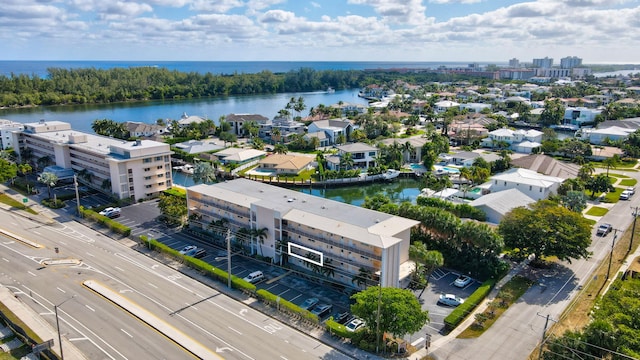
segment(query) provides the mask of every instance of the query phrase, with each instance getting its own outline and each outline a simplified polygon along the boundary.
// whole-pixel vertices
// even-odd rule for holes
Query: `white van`
[[[243,278],[243,280],[253,284],[263,280],[264,278],[264,274],[261,272],[263,271],[255,271]]]

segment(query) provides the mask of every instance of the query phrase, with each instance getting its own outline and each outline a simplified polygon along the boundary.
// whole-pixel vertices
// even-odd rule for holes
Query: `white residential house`
[[[133,122],[129,121],[124,123],[129,133],[129,137],[151,137],[156,135],[160,135],[164,134],[168,132],[166,127],[155,124],[150,124],[139,122]]]
[[[482,158],[489,163],[500,159],[499,155],[491,153],[487,154],[483,154],[475,152],[466,151],[462,151],[457,153],[451,154],[448,160],[448,164],[467,167],[471,167],[477,158]]]
[[[527,169],[517,168],[513,168],[502,173],[492,176],[489,181],[491,193],[511,189],[517,189],[534,200],[546,199],[551,194],[556,192],[558,187],[564,180],[562,178],[544,175]]]
[[[494,192],[481,196],[468,204],[483,211],[486,215],[486,222],[497,224],[501,221],[505,214],[517,207],[526,206],[536,201],[517,189],[509,189],[502,191]]]
[[[363,168],[365,169],[371,166],[375,166],[377,157],[379,153],[379,149],[364,143],[352,143],[350,144],[342,145],[337,147],[338,151],[338,155],[341,157],[346,153],[350,153],[352,157],[354,164],[354,168]]]
[[[418,163],[422,162],[422,149],[424,145],[428,142],[428,139],[421,137],[412,137],[404,139],[397,139],[391,138],[385,139],[380,142],[387,146],[391,146],[396,143],[403,147],[403,161],[410,163]],[[411,150],[405,150],[405,144],[408,143],[411,145]]]
[[[590,129],[584,128],[580,129],[576,136],[580,138],[587,138],[591,144],[598,145],[607,145],[608,142],[625,140],[630,134],[637,130],[630,128],[624,128],[616,126],[612,126],[607,128],[597,129]]]
[[[474,113],[480,113],[482,110],[487,109],[491,110],[492,109],[492,105],[491,104],[481,103],[464,103],[459,105],[459,108],[462,110],[466,109]]]
[[[349,120],[333,119],[323,120],[314,121],[307,127],[308,133],[323,132],[325,133],[328,140],[328,145],[335,144],[338,137],[342,135],[347,142],[354,128],[353,124]]]
[[[540,131],[531,129],[527,130],[520,129],[518,130],[513,130],[506,128],[502,128],[490,132],[488,137],[482,140],[482,146],[493,148],[498,144],[503,142],[509,144],[510,149],[517,152],[531,153],[534,148],[541,146],[543,133]]]
[[[447,109],[454,107],[459,107],[460,105],[459,103],[454,101],[448,100],[443,100],[438,102],[437,102],[433,105],[435,105],[434,111],[436,114],[443,113],[447,111]]]
[[[568,124],[574,125],[581,126],[585,123],[591,123],[595,122],[595,117],[603,111],[599,109],[595,109],[584,107],[570,107],[565,109],[565,113],[563,119],[563,124],[567,125]]]

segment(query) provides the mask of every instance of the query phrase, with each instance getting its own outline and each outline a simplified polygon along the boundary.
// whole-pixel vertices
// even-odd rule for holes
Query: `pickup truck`
[[[612,231],[612,225],[607,223],[605,224],[601,224],[598,228],[596,234],[598,236],[605,236]]]

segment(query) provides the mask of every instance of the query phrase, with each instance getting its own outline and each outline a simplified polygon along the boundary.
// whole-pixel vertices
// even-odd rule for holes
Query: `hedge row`
[[[151,239],[144,235],[139,236],[141,243],[151,250],[156,250],[169,255],[175,258],[182,260],[184,264],[201,272],[210,277],[226,283],[228,280],[228,273],[221,269],[214,267],[205,261],[181,254],[178,250],[173,249],[166,245],[154,239]],[[256,290],[256,286],[238,277],[231,275],[231,283],[232,287],[245,291],[256,294],[257,297],[265,302],[275,305],[278,301],[277,296],[263,289]],[[315,322],[319,322],[318,317],[307,310],[303,309],[296,305],[282,298],[279,301],[279,307],[293,313],[298,314],[304,318]]]
[[[208,276],[226,283],[228,280],[228,273],[201,260],[182,254],[177,250],[173,249],[166,245],[154,239],[150,239],[144,235],[140,235],[139,237],[144,246],[148,247],[152,250],[156,250],[169,255],[175,258],[182,260],[184,264],[201,272]],[[234,288],[254,293],[256,289],[255,285],[243,280],[244,279],[231,275],[231,285]]]
[[[284,299],[280,298],[279,303],[280,309],[284,309],[290,312],[301,315],[303,318],[317,322],[319,321],[317,315],[313,314],[307,310],[303,309],[296,305]],[[264,289],[259,289],[256,293],[258,297],[264,301],[274,305],[278,302],[277,300],[277,296]]]
[[[448,330],[452,330],[462,322],[485,298],[496,283],[496,279],[490,279],[486,281],[460,305],[449,314],[444,320],[445,325]]]
[[[90,209],[86,209],[82,206],[80,206],[80,212],[83,218],[91,220],[96,222],[99,224],[106,226],[111,230],[124,236],[129,236],[132,230],[128,227],[117,222]]]

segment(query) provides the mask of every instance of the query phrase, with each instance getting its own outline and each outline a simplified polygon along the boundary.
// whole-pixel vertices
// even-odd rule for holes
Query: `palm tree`
[[[585,181],[593,175],[595,171],[595,168],[592,163],[586,163],[580,167],[578,174],[578,178],[584,181]]]
[[[372,273],[370,270],[361,267],[359,270],[358,274],[354,275],[352,279],[352,283],[357,284],[355,285],[359,287],[363,285],[366,285],[368,281],[372,280]]]
[[[277,143],[280,142],[281,138],[281,133],[280,129],[276,127],[277,128],[273,128],[271,134],[272,140]]]
[[[200,161],[195,164],[193,174],[193,180],[195,184],[202,183],[209,183],[214,182],[216,178],[215,174],[215,170],[209,162],[204,161]]]
[[[404,155],[405,152],[407,155],[407,157],[405,158],[408,162],[411,158],[412,153],[416,150],[415,149],[414,146],[408,141],[401,146]]]
[[[276,144],[274,147],[274,148],[273,152],[277,154],[286,154],[288,151],[288,149],[286,145],[282,144]]]
[[[462,167],[459,171],[459,178],[461,179],[465,179],[465,181],[466,183],[466,180],[470,180],[471,176],[471,170],[467,167]]]
[[[607,158],[602,161],[603,165],[605,165],[606,169],[606,176],[609,177],[609,169],[611,168],[615,168],[618,164],[618,159],[617,155],[612,156],[614,157]]]
[[[256,229],[252,231],[252,237],[254,237],[259,247],[260,256],[263,256],[262,249],[261,245],[263,244],[268,235],[268,229],[266,228],[259,228],[261,229]]]
[[[51,162],[51,157],[47,156],[43,156],[43,157],[37,159],[36,164],[38,169],[42,169],[49,165]]]
[[[51,198],[51,187],[56,185],[58,178],[56,174],[48,172],[44,172],[36,179],[40,182],[46,185],[48,189],[48,194],[50,200]]]
[[[348,170],[354,167],[354,161],[351,153],[346,152],[341,155],[340,160],[340,167],[343,169]]]

